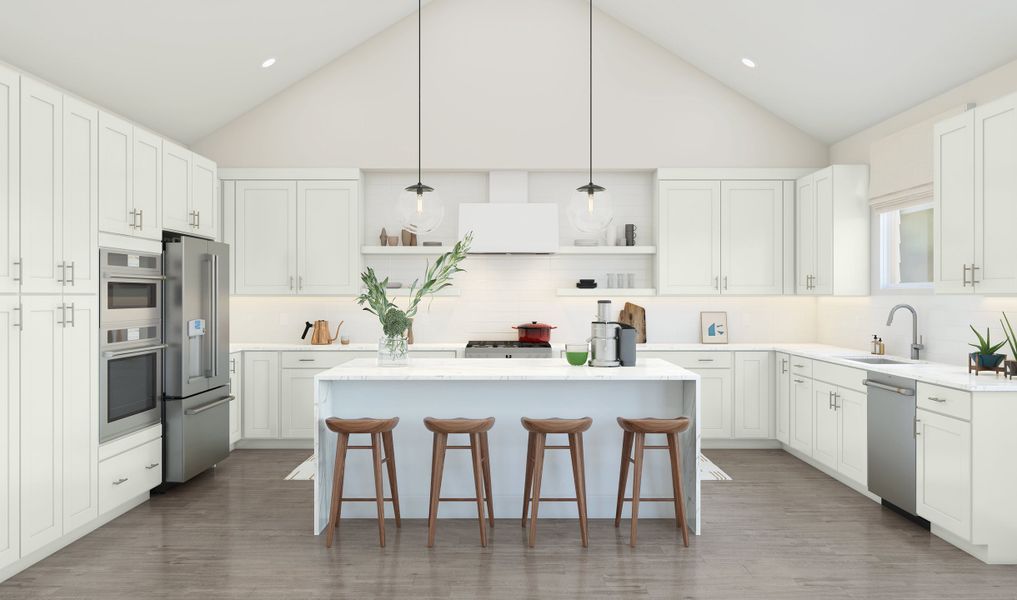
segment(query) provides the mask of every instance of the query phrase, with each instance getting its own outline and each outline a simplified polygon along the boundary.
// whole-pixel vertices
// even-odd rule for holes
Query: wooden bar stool
[[[689,541],[681,474],[680,452],[677,443],[677,434],[689,429],[690,421],[685,417],[666,419],[649,418],[641,419],[627,419],[619,417],[617,420],[624,432],[615,523],[615,527],[619,527],[622,513],[623,502],[631,499],[631,528],[630,545],[635,548],[637,539],[638,508],[640,502],[674,502],[677,525],[681,528],[684,545],[688,547]],[[674,498],[640,498],[640,487],[644,453],[644,449],[664,449],[669,450]],[[667,446],[645,446],[645,434],[664,434],[667,439]],[[633,463],[632,498],[625,498],[629,462]],[[630,457],[635,443],[634,458]]]
[[[390,419],[377,419],[367,418],[353,419],[327,418],[325,422],[328,429],[339,434],[334,470],[330,509],[326,538],[326,546],[331,547],[340,516],[342,502],[376,502],[380,545],[385,547],[384,508],[384,501],[391,500],[397,528],[401,526],[398,492],[392,435],[392,431],[399,422],[398,416]],[[371,450],[373,457],[375,488],[376,493],[374,498],[342,498],[346,455],[348,450]],[[369,434],[371,438],[371,445],[349,446],[349,439],[351,434]],[[387,465],[391,494],[391,498],[384,498],[381,467],[383,462]],[[380,456],[383,445],[385,457]]]
[[[480,532],[481,547],[487,547],[487,531],[484,512],[484,502],[486,497],[489,524],[494,528],[493,501],[491,486],[490,458],[487,432],[493,427],[495,421],[493,417],[482,419],[468,419],[464,418],[442,419],[428,417],[424,419],[425,427],[433,433],[432,470],[428,524],[428,536],[427,547],[432,547],[435,539],[439,501],[468,502],[476,502]],[[471,450],[475,490],[475,498],[440,498],[445,455],[448,449]],[[470,445],[448,446],[448,435],[469,434]]]
[[[588,417],[576,419],[535,419],[523,417],[521,421],[523,426],[529,433],[522,515],[522,527],[526,527],[528,510],[531,503],[528,543],[531,548],[535,546],[539,501],[576,502],[578,508],[582,547],[588,547],[588,532],[583,438],[582,434],[592,426],[592,419]],[[546,449],[570,449],[576,494],[575,498],[541,498],[540,493],[544,455]],[[567,434],[569,442],[567,446],[546,446],[546,436],[552,434]]]

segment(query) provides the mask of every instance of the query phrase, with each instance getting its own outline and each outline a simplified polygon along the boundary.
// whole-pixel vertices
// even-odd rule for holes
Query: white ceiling
[[[829,143],[840,140],[1005,63],[1017,58],[1017,2],[1010,0],[595,0],[596,6],[816,138]],[[750,70],[740,63],[743,57],[751,58],[758,66]]]
[[[185,143],[196,141],[413,12],[417,3],[411,0],[0,0],[0,58]],[[597,7],[820,140],[834,142],[1017,57],[1017,3],[1013,0],[604,0],[594,0]],[[741,65],[741,57],[751,57],[759,66],[752,71]],[[268,57],[279,58],[270,70],[259,66]]]

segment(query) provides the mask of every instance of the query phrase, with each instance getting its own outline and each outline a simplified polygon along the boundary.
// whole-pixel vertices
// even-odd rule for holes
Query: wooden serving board
[[[646,324],[645,309],[638,305],[632,303],[626,302],[623,308],[620,312],[618,322],[629,325],[636,329],[636,343],[646,343],[647,339],[646,332]]]

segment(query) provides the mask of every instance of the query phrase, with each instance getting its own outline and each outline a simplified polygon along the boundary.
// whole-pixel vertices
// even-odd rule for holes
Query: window
[[[880,288],[885,289],[898,289],[931,288],[933,280],[933,208],[931,203],[888,211],[879,214],[880,238]]]

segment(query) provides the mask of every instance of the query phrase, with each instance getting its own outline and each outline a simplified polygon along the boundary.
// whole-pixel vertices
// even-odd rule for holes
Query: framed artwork
[[[727,312],[701,312],[701,343],[708,344],[724,344],[728,343],[728,333]]]

